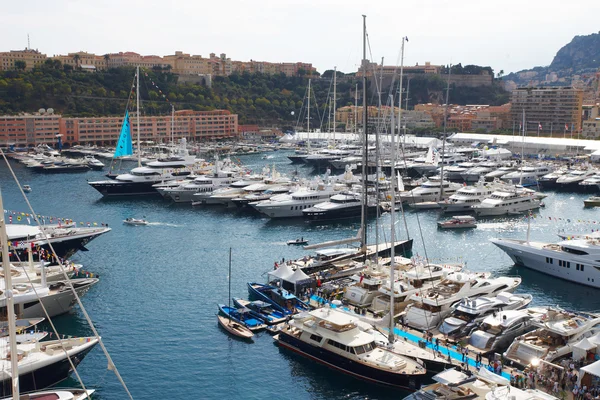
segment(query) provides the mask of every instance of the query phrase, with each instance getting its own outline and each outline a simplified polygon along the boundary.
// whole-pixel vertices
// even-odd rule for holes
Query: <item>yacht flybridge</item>
[[[495,191],[488,197],[479,204],[473,206],[474,211],[477,216],[489,216],[512,215],[522,214],[539,208],[541,203],[534,193],[518,189],[504,189]]]

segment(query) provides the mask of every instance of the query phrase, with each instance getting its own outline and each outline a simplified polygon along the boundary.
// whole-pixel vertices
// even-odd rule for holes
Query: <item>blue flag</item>
[[[120,157],[134,154],[133,153],[132,142],[130,124],[128,111],[126,111],[117,145],[115,150],[114,157]]]

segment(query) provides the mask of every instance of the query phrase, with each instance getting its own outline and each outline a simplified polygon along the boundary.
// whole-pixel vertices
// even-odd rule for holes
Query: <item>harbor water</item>
[[[259,333],[251,344],[233,339],[216,325],[217,303],[228,302],[228,250],[232,248],[232,296],[248,298],[246,282],[264,282],[275,260],[298,258],[311,254],[300,247],[286,245],[286,241],[302,237],[313,243],[356,236],[359,221],[308,223],[301,220],[272,220],[247,211],[210,206],[196,207],[169,203],[161,198],[141,198],[105,199],[85,181],[99,179],[106,171],[90,171],[82,174],[56,175],[38,174],[15,162],[11,162],[21,184],[29,184],[33,190],[27,196],[37,214],[71,219],[79,224],[107,223],[113,230],[86,245],[89,251],[77,253],[73,259],[100,276],[100,281],[82,300],[135,399],[184,399],[188,398],[217,399],[225,396],[229,399],[399,399],[404,393],[357,380],[278,348],[268,333]],[[513,266],[508,256],[488,241],[494,237],[526,238],[529,222],[523,217],[481,219],[477,229],[460,232],[437,230],[436,222],[446,217],[435,211],[406,212],[410,238],[414,238],[413,255],[428,258],[433,262],[465,262],[470,271],[491,271],[497,275],[522,275],[523,282],[516,292],[533,294],[533,305],[559,305],[564,308],[586,311],[600,311],[600,291]],[[583,209],[583,194],[549,192],[545,205],[530,222],[531,240],[557,241],[560,228],[569,233],[583,233],[600,228],[600,213],[595,209]],[[95,398],[107,400],[124,399],[126,395],[113,373],[107,370],[107,360],[97,346],[80,365],[79,371],[87,387],[98,389]],[[290,152],[276,151],[265,159],[259,154],[238,157],[242,163],[258,173],[266,163],[283,173],[309,174],[309,168],[292,166],[286,156]],[[0,169],[0,180],[5,209],[12,211],[29,212],[7,168],[4,164]],[[83,336],[92,334],[78,308],[69,314],[56,318],[55,322],[61,334]],[[389,214],[380,220],[379,237],[389,240],[390,226]],[[148,226],[125,226],[122,221],[128,217],[143,218],[150,222]],[[376,221],[370,221],[368,235],[374,242]],[[401,239],[407,236],[400,218],[396,224]],[[75,385],[77,381],[70,379],[65,385]]]

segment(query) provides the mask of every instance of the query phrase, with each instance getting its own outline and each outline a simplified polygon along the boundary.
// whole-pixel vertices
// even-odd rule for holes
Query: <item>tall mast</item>
[[[311,88],[311,80],[309,77],[308,84],[308,89],[307,110],[307,145],[309,151],[310,149],[310,108]]]
[[[19,400],[19,383],[18,360],[16,338],[16,334],[14,304],[14,300],[12,294],[12,281],[9,257],[8,240],[7,238],[5,213],[0,214],[0,237],[2,249],[2,257],[5,285],[5,294],[9,333],[9,343],[11,367],[12,385],[12,400]],[[0,194],[0,210],[4,210],[1,193]]]
[[[171,125],[171,142],[174,143],[174,106],[172,103],[172,108]]]
[[[367,202],[368,198],[367,193],[367,163],[368,159],[367,155],[368,147],[368,132],[367,125],[368,127],[367,114],[367,78],[366,39],[366,15],[363,15],[363,58],[362,62],[363,66],[363,77],[362,81],[363,87],[363,126],[364,146],[362,162],[363,195],[363,201],[361,213],[361,250],[366,256],[367,236],[366,222],[367,214]]]
[[[136,96],[137,118],[137,139],[138,161],[138,167],[142,166],[141,165],[141,153],[140,130],[140,96],[139,75],[139,64],[136,68]]]
[[[440,182],[440,195],[439,200],[440,202],[443,196],[444,178],[443,171],[444,173],[444,162],[443,158],[445,151],[446,130],[447,124],[447,117],[449,96],[450,84],[450,80],[451,64],[449,65],[448,74],[447,85],[445,102],[444,115],[443,135],[442,140],[443,140],[441,157],[440,158],[442,162],[440,173],[441,177]]]
[[[398,103],[399,107],[398,122],[398,134],[401,135],[402,123],[402,99],[401,92],[402,94],[403,72],[403,67],[404,47],[407,37],[402,37],[401,56],[400,77],[399,88],[399,98]],[[402,202],[400,202],[400,208],[407,236],[407,240],[410,240],[410,237],[406,217],[404,213],[403,206]],[[395,161],[392,161],[392,171],[391,175],[392,180],[396,179],[396,169]],[[402,147],[402,154],[404,159],[404,152],[406,140],[406,128],[404,132]],[[395,128],[392,124],[392,136],[396,135],[395,134]],[[392,151],[396,151],[393,144],[393,138],[391,144]],[[395,206],[395,198],[393,197],[392,208],[396,207]],[[392,115],[393,113],[393,101],[392,103]],[[398,148],[400,145],[400,139],[398,142]],[[393,159],[397,159],[395,155],[394,155]],[[394,192],[393,192],[392,196],[396,196]],[[394,226],[392,226],[392,230],[394,230]],[[392,242],[392,248],[394,245]]]
[[[391,241],[390,254],[391,259],[390,266],[390,323],[388,340],[391,345],[394,341],[394,329],[395,325],[394,320],[394,279],[395,257],[395,177],[395,166],[396,160],[395,141],[395,137],[394,104],[393,94],[389,94],[391,106],[392,104],[391,121],[391,141],[390,146],[392,150],[391,159],[391,163],[392,169],[390,182],[391,200],[390,214],[391,224],[390,243]],[[402,48],[404,47],[404,37],[403,39]],[[399,93],[400,98],[401,100],[401,93]]]
[[[355,93],[355,99],[354,118],[354,132],[357,138],[358,136],[358,84],[356,84]]]
[[[229,253],[229,263],[228,282],[228,299],[229,303],[228,304],[230,310],[231,308],[231,273],[232,253],[232,249],[230,246]],[[229,313],[228,315],[231,322],[231,314]]]
[[[337,77],[337,68],[338,67],[334,66],[334,82],[333,103],[333,140],[335,146],[336,136],[336,97]]]

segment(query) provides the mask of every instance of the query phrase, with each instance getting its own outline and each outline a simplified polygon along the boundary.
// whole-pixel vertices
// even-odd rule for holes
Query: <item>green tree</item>
[[[20,70],[24,71],[26,68],[26,62],[22,60],[17,60],[14,62],[14,66],[16,70]]]

